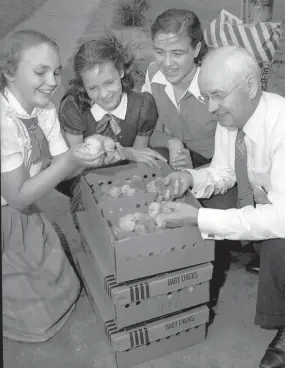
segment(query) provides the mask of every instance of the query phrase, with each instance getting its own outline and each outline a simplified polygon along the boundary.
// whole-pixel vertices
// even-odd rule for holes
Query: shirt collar
[[[263,91],[259,102],[256,109],[245,125],[243,129],[245,133],[251,140],[257,144],[259,139],[259,133],[262,126],[261,122],[263,121],[266,115],[267,106],[266,105],[266,98],[264,93]]]
[[[41,110],[40,108],[35,107],[30,115],[26,111],[17,99],[7,87],[4,90],[4,95],[8,101],[8,107],[13,109],[18,117],[24,119],[29,119],[38,116]]]
[[[198,67],[196,72],[188,88],[188,91],[192,94],[198,99],[201,100],[201,96],[199,87],[198,82],[198,78],[200,70],[200,67]],[[161,71],[158,71],[154,76],[151,82],[151,83],[155,83],[162,84],[166,86],[166,89],[169,89],[171,85],[172,89],[173,88],[171,83],[168,81],[167,80]]]
[[[101,107],[99,105],[95,104],[91,107],[91,112],[96,121],[98,121],[102,119],[104,115],[109,114],[111,114],[118,118],[122,120],[125,120],[127,108],[128,99],[126,93],[124,93],[121,99],[120,103],[115,109],[111,111],[107,111]]]

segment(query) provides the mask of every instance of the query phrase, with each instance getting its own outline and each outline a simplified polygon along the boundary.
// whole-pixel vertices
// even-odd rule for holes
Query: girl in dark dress
[[[74,63],[75,78],[71,83],[71,87],[61,101],[59,112],[59,119],[67,141],[70,146],[80,143],[89,136],[95,134],[100,134],[111,137],[123,147],[121,151],[124,158],[131,161],[142,162],[152,165],[156,165],[155,159],[165,160],[160,154],[148,148],[149,138],[155,128],[158,115],[153,97],[148,92],[140,93],[132,91],[134,84],[131,74],[132,60],[129,61],[126,51],[115,37],[106,36],[84,43],[75,56]],[[77,228],[76,213],[83,210],[80,196],[79,177],[74,180],[62,183],[60,190],[71,197],[71,211]]]

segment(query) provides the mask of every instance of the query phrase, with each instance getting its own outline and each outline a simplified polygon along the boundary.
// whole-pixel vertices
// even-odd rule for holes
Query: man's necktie
[[[102,134],[105,136],[111,137],[111,138],[116,140],[117,135],[121,132],[121,129],[115,117],[111,115],[107,114],[106,113],[100,121],[98,121],[96,131],[97,134]]]
[[[236,138],[235,149],[235,170],[237,183],[238,195],[237,204],[237,208],[240,208],[251,205],[253,206],[255,205],[254,201],[253,190],[248,178],[247,157],[247,151],[244,139],[245,134],[243,130],[239,130]]]
[[[244,130],[239,130],[236,138],[235,149],[235,169],[237,184],[238,195],[237,202],[237,208],[241,208],[247,206],[251,206],[249,205],[255,206],[253,191],[252,187],[249,181],[248,175],[247,160],[247,151],[244,139],[245,135]],[[251,242],[248,240],[244,240],[240,242],[244,246]]]

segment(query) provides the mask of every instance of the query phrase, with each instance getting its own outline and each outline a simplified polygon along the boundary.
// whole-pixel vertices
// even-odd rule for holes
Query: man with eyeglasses
[[[257,242],[261,248],[261,258],[255,323],[264,328],[279,330],[268,347],[260,363],[259,368],[285,368],[285,362],[285,98],[275,94],[262,91],[260,85],[260,73],[258,65],[254,58],[244,49],[233,46],[228,46],[216,50],[207,55],[203,62],[199,76],[200,91],[209,110],[219,120],[215,138],[215,152],[210,167],[198,170],[188,169],[170,174],[165,180],[165,188],[159,194],[161,198],[168,199],[181,196],[189,187],[197,198],[209,198],[202,203],[207,207],[198,209],[188,204],[169,201],[168,207],[173,211],[165,217],[166,224],[171,227],[187,225],[198,225],[203,238],[239,240],[245,245],[249,242]],[[227,195],[237,183],[237,199],[235,207],[229,200],[228,209],[221,209],[220,202],[228,200]]]

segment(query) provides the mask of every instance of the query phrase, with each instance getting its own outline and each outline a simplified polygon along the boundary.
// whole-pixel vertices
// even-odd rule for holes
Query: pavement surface
[[[10,32],[20,29],[35,29],[45,33],[56,40],[60,47],[64,67],[63,74],[63,84],[53,99],[57,105],[72,75],[72,58],[79,44],[84,41],[111,28],[122,40],[140,44],[137,56],[143,71],[151,60],[148,32],[150,22],[165,9],[172,7],[188,8],[196,12],[204,25],[216,17],[222,8],[240,16],[240,1],[234,0],[175,0],[150,0],[151,7],[147,15],[144,27],[135,30],[114,28],[114,15],[119,0],[2,0],[0,6],[0,51],[3,46],[3,40]],[[258,277],[245,272],[241,264],[237,262],[228,266],[217,263],[224,273],[223,282],[219,279],[220,285],[218,301],[214,307],[215,317],[209,328],[206,342],[140,365],[141,368],[231,368],[258,367],[261,358],[268,344],[274,335],[274,331],[262,330],[253,324],[255,309]],[[47,368],[51,367],[64,368],[95,368],[116,367],[109,348],[98,326],[87,299],[83,294],[78,301],[76,309],[67,323],[57,335],[46,343],[36,344],[18,343],[7,339],[3,340],[4,368]],[[53,190],[39,202],[50,220],[57,221],[65,233],[73,253],[80,248],[79,237],[73,226],[67,198]],[[285,96],[285,40],[283,36],[269,79],[268,90],[280,93]],[[285,0],[275,0],[274,21],[280,21],[285,15]],[[227,251],[222,251],[225,264]]]

